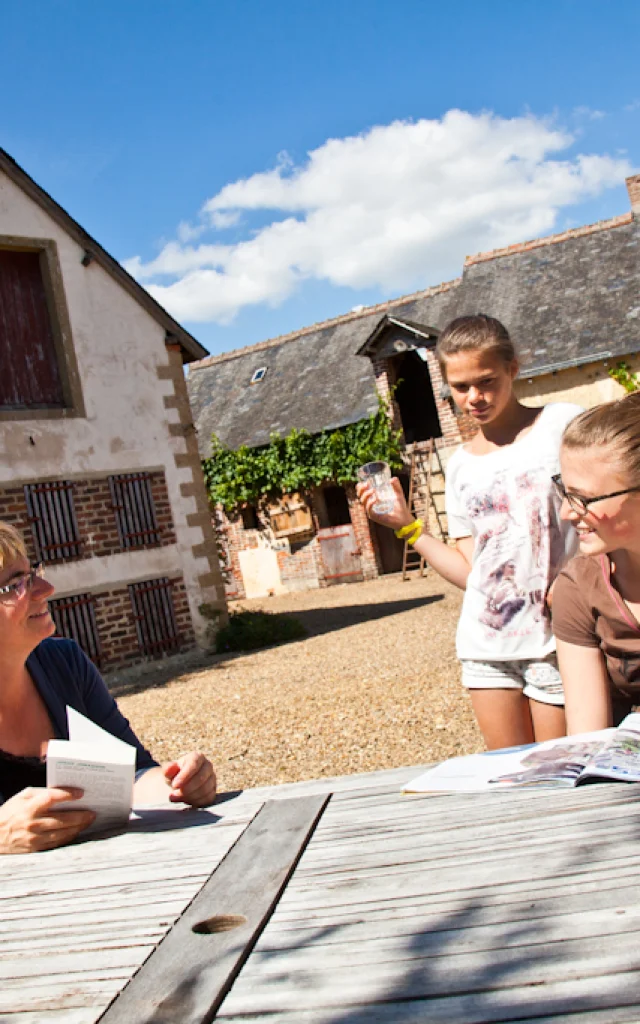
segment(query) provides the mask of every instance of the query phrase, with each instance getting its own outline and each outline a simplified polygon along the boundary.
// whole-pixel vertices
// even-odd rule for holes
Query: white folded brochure
[[[136,759],[136,748],[118,739],[72,708],[66,707],[70,740],[50,740],[47,746],[47,787],[77,787],[84,790],[82,799],[58,804],[58,808],[92,809],[97,816],[89,831],[101,830],[127,823],[131,811]]]

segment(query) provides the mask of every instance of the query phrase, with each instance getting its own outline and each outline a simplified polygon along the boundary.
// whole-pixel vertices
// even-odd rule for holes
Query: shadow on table
[[[126,827],[113,828],[91,833],[85,836],[81,834],[75,842],[81,843],[111,838],[127,833],[155,833],[196,828],[215,824],[222,820],[221,816],[209,809],[203,809],[184,807],[173,807],[161,808],[150,807],[134,809],[135,818],[130,819]]]
[[[561,1024],[576,1020],[597,1024],[640,1020],[634,1013],[640,1003],[640,951],[634,946],[638,864],[633,865],[629,879],[624,878],[625,853],[640,839],[640,815],[630,806],[632,820],[622,839],[603,830],[587,841],[569,840],[565,858],[538,836],[531,851],[532,875],[530,886],[514,879],[477,886],[486,892],[466,899],[454,890],[434,893],[432,905],[423,901],[413,914],[431,918],[428,929],[412,934],[412,908],[406,909],[409,895],[387,898],[372,913],[356,903],[350,912],[345,900],[343,923],[291,931],[291,953],[304,947],[315,953],[309,967],[287,965],[287,951],[281,937],[269,950],[268,934],[260,940],[259,955],[263,963],[282,961],[283,972],[270,972],[259,979],[271,1012],[276,1006],[268,991],[295,984],[297,992],[307,991],[309,1013],[293,1013],[282,1008],[276,1018],[289,1024],[494,1024],[498,1022]],[[345,991],[343,1006],[323,1005],[315,971],[329,972],[331,959],[335,962],[333,985]],[[385,947],[385,920],[391,935],[398,936],[398,925],[408,928],[403,957]],[[461,888],[468,884],[473,867],[460,865]],[[444,899],[454,906],[439,913],[436,905]],[[404,911],[394,908],[395,899],[404,900]],[[368,940],[361,928],[364,923],[375,941]],[[546,849],[553,853],[545,870]],[[553,828],[553,808],[547,826]],[[603,918],[594,927],[594,914]],[[624,913],[633,915],[626,925]]]
[[[156,832],[199,827],[215,824],[221,820],[221,816],[216,814],[209,808],[139,808],[134,811],[136,817],[129,822],[128,832]]]
[[[197,651],[171,657],[164,661],[155,662],[151,665],[137,666],[131,670],[124,670],[108,675],[106,679],[110,691],[116,699],[148,690],[162,687],[178,680],[204,672],[224,669],[230,661],[257,653],[253,650],[244,652],[231,652],[227,654],[216,654]],[[281,615],[295,618],[301,622],[310,637],[346,628],[362,622],[373,621],[429,605],[444,600],[444,594],[379,603],[291,611]],[[304,643],[304,639],[292,643]]]

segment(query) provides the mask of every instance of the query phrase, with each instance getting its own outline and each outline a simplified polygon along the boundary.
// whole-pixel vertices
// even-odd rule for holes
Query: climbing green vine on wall
[[[401,468],[400,447],[400,432],[393,429],[386,402],[379,398],[379,408],[375,414],[343,427],[313,435],[304,430],[292,430],[285,438],[273,433],[268,445],[258,448],[242,446],[235,450],[226,447],[213,435],[211,457],[202,461],[207,490],[212,503],[222,505],[226,512],[232,513],[245,504],[257,505],[266,499],[302,491],[326,483],[343,485],[357,480],[357,468],[368,461],[384,460],[395,469]]]
[[[615,368],[609,369],[608,374],[622,386],[626,392],[631,393],[640,390],[640,381],[637,373],[634,373],[629,365],[626,362],[620,361]]]

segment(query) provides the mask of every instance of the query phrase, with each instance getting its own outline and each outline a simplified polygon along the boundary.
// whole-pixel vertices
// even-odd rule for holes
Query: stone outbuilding
[[[206,350],[184,329],[4,151],[0,152],[0,517],[22,529],[32,561],[42,561],[57,592],[50,606],[60,633],[74,637],[101,668],[110,669],[211,642],[213,627],[226,617],[226,603],[182,365],[206,357]]]
[[[455,412],[433,351],[439,330],[454,317],[483,311],[505,322],[518,348],[521,370],[515,387],[521,400],[535,406],[554,401],[573,401],[586,407],[620,396],[621,388],[608,374],[620,360],[640,369],[640,175],[626,180],[632,209],[616,218],[466,258],[461,278],[371,307],[361,309],[274,339],[191,364],[187,381],[202,458],[209,456],[212,432],[228,447],[265,445],[273,432],[284,435],[295,427],[315,433],[358,421],[376,411],[379,394],[388,396],[395,385],[393,411],[396,424],[403,430],[406,454],[433,436],[444,463],[452,450],[473,432],[473,425]],[[234,519],[217,512],[218,526],[228,556],[228,594],[259,593],[365,578],[398,569],[401,549],[386,529],[382,531],[364,521],[353,490],[327,485],[292,503],[304,506],[306,530],[301,530],[302,506],[294,510],[289,532],[281,511],[246,508]],[[331,536],[340,533],[340,545]]]

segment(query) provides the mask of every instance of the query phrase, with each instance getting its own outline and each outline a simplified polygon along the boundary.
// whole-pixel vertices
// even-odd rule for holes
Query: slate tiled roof
[[[453,317],[483,311],[505,322],[519,350],[522,376],[533,377],[561,367],[623,355],[640,350],[640,222],[629,215],[466,259],[462,279],[303,329],[296,333],[192,364],[187,383],[203,456],[209,454],[212,430],[229,446],[265,444],[273,430],[285,434],[294,426],[314,432],[354,422],[377,408],[373,368],[370,359],[356,354],[385,314],[440,329]],[[268,367],[264,381],[250,386],[251,375],[261,366]]]

